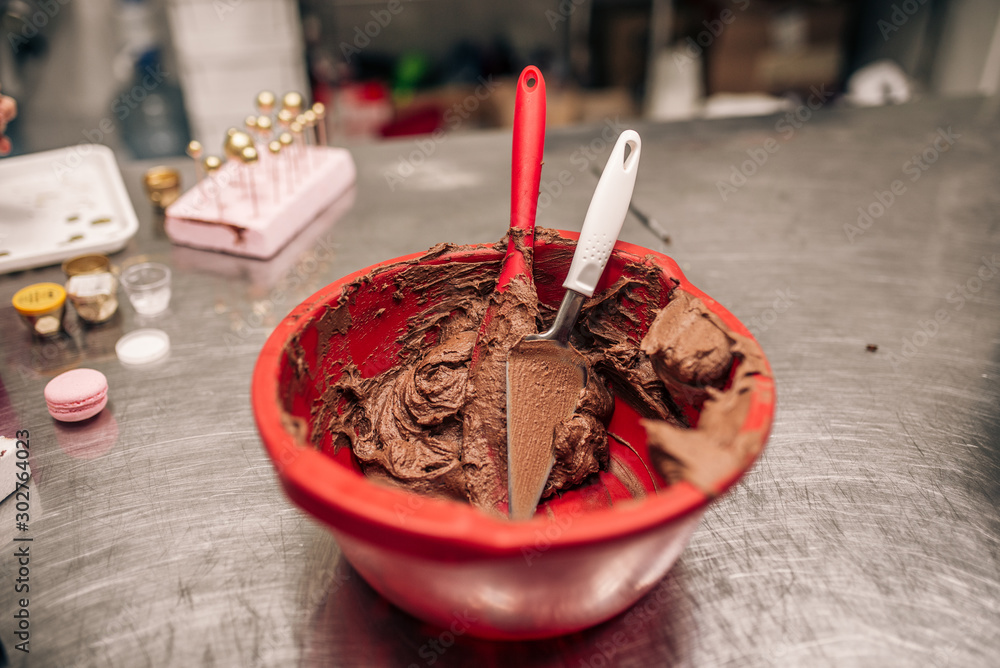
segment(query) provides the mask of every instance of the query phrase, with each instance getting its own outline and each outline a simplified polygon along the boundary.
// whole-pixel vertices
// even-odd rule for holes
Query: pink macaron
[[[99,413],[107,403],[108,382],[104,374],[92,369],[75,369],[61,374],[50,381],[43,390],[49,413],[56,419],[65,422],[75,422],[85,420]]]

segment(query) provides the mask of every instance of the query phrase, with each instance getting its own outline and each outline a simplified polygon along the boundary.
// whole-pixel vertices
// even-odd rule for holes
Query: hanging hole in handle
[[[638,143],[634,140],[629,139],[625,144],[623,161],[623,165],[625,172],[630,169],[637,159],[638,153]]]
[[[529,76],[529,77],[526,81],[526,85],[528,89],[534,88],[537,82],[536,78],[533,76]]]

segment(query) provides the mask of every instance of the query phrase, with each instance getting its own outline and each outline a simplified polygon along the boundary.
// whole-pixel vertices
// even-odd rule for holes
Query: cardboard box
[[[729,92],[753,92],[782,93],[790,91],[806,92],[812,86],[835,86],[839,83],[845,51],[845,35],[849,10],[843,5],[803,6],[779,10],[774,6],[748,5],[745,11],[734,11],[730,23],[716,24],[718,35],[712,35],[713,41],[704,47],[707,61],[708,93]],[[702,35],[702,42],[709,41]]]

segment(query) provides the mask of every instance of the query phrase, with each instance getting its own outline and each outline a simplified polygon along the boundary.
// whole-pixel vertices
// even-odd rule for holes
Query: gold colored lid
[[[148,190],[160,190],[178,186],[180,182],[180,175],[177,169],[164,166],[158,166],[148,169],[144,176],[144,184]]]
[[[27,316],[35,316],[46,313],[58,308],[64,304],[66,299],[66,290],[59,284],[46,282],[29,285],[15,293],[12,299],[13,306],[21,314]]]
[[[180,196],[180,175],[177,169],[164,166],[156,166],[147,170],[144,176],[144,184],[148,198],[154,205],[165,208]]]
[[[100,254],[86,254],[63,260],[62,269],[68,278],[77,275],[97,273],[110,272],[111,268],[111,262],[107,256]]]

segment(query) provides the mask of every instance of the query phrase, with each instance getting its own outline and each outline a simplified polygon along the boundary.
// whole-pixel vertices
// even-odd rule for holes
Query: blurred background
[[[152,158],[180,155],[191,137],[213,148],[227,130],[252,112],[257,91],[301,91],[330,110],[325,120],[331,142],[344,145],[436,132],[465,132],[511,125],[515,76],[526,63],[540,65],[547,79],[549,128],[618,117],[664,120],[761,114],[796,108],[802,103],[875,105],[901,103],[919,96],[994,94],[1000,81],[1000,3],[990,0],[777,1],[773,0],[512,0],[500,3],[447,0],[1,0],[3,41],[0,50],[0,86],[19,101],[20,114],[9,130],[17,154],[88,142],[105,143],[125,158]]]

